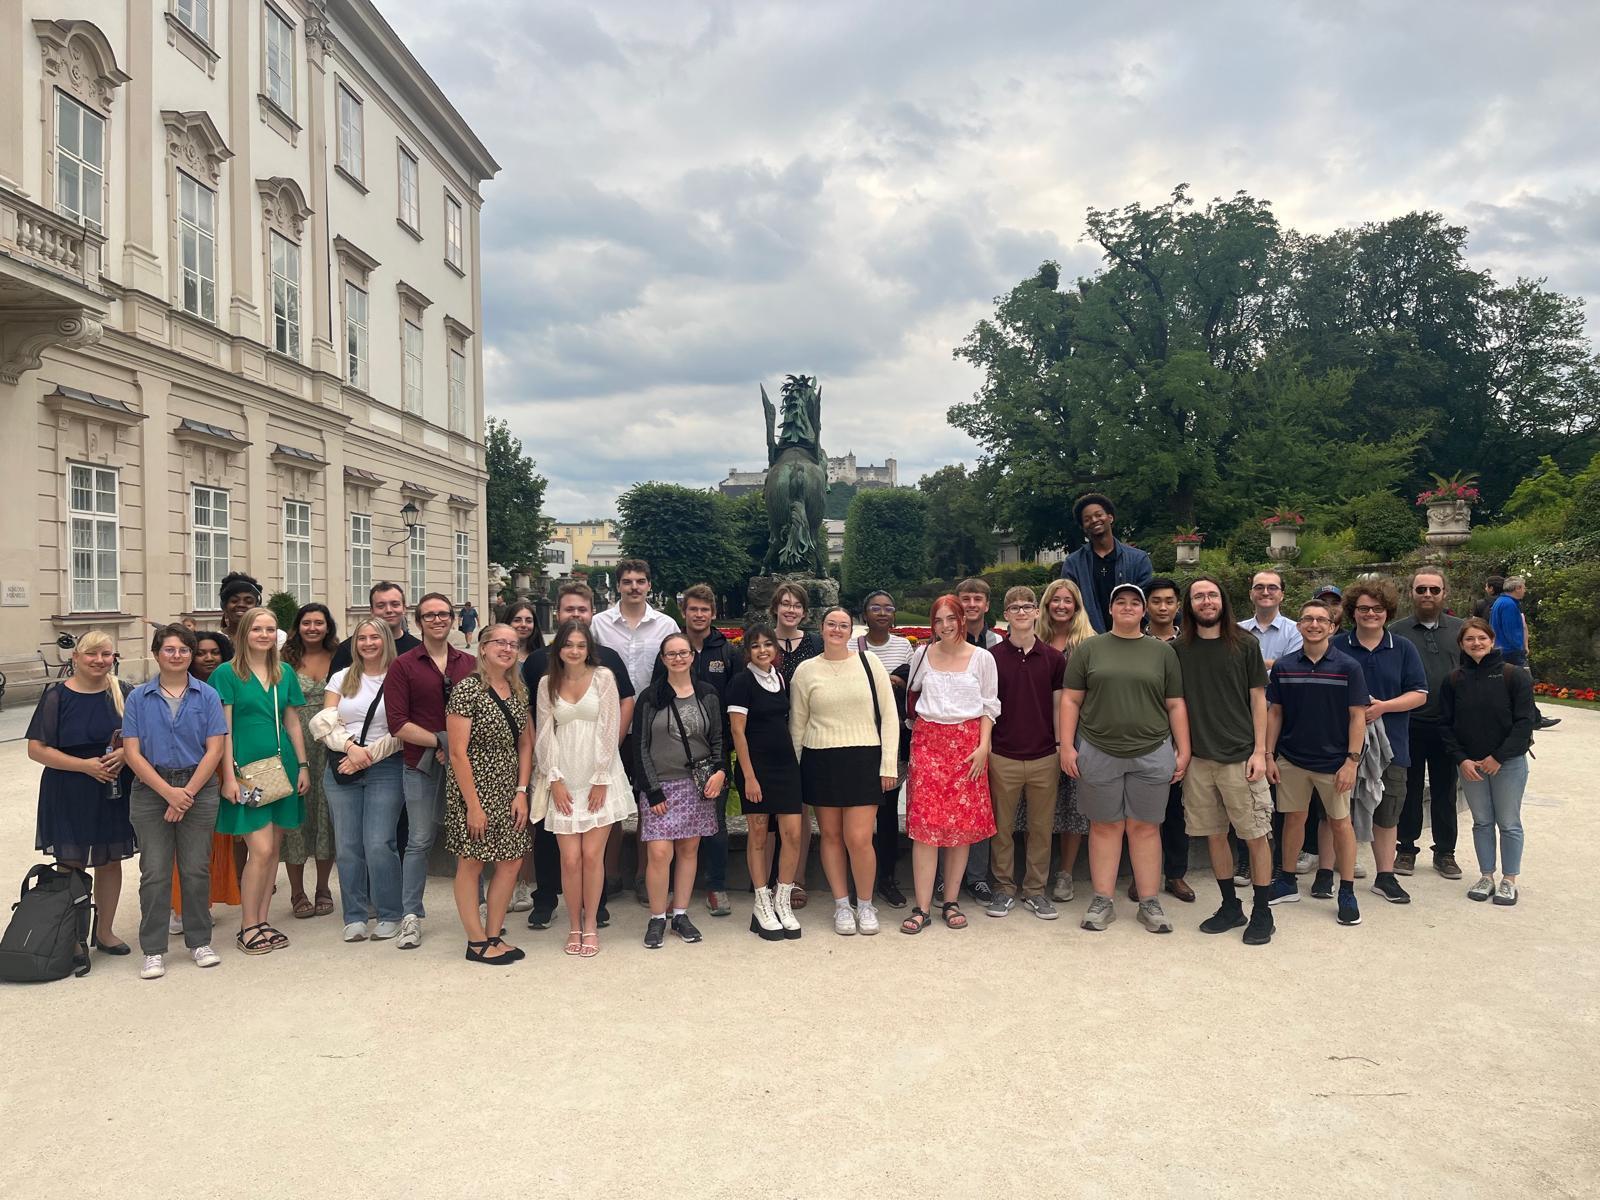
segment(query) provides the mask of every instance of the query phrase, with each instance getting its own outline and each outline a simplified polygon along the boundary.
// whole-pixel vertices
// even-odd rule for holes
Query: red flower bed
[[[1575,700],[1589,702],[1596,702],[1600,697],[1600,693],[1594,688],[1575,688],[1563,687],[1541,682],[1534,685],[1534,690],[1536,694],[1564,700]]]

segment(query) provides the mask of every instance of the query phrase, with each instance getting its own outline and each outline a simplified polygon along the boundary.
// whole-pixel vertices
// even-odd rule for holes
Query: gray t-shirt
[[[675,699],[674,703],[690,748],[686,757],[683,740],[680,736],[678,721],[674,719],[671,708],[663,708],[653,715],[650,743],[651,759],[656,777],[662,782],[692,778],[687,759],[700,759],[710,755],[711,749],[706,730],[704,712],[696,696]]]

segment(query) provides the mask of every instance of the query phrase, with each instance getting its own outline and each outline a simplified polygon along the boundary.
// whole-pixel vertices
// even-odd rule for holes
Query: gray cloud
[[[1600,300],[1600,213],[1592,130],[1600,125],[1600,93],[1590,83],[1600,7],[1281,3],[1062,5],[1055,0],[907,5],[781,0],[758,5],[632,0],[609,4],[388,0],[385,13],[506,168],[486,189],[484,275],[489,411],[509,419],[551,480],[550,507],[560,517],[602,512],[633,481],[657,477],[704,485],[764,457],[756,385],[802,369],[824,379],[826,446],[875,461],[895,455],[906,479],[975,451],[942,417],[979,383],[951,353],[995,299],[1050,256],[1070,275],[1096,266],[1082,233],[1085,208],[1159,201],[1184,180],[1201,200],[1242,188],[1271,201],[1284,223],[1312,232],[1432,207],[1471,228],[1474,262],[1502,276],[1548,275],[1553,287]],[[461,29],[493,30],[493,39],[462,38]]]

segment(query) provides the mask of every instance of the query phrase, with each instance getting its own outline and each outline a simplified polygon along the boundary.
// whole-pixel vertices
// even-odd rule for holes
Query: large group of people
[[[1524,843],[1519,811],[1537,713],[1525,664],[1526,630],[1497,599],[1489,620],[1451,615],[1443,574],[1423,567],[1407,582],[1408,612],[1394,581],[1371,577],[1324,587],[1287,615],[1279,572],[1258,571],[1241,620],[1220,580],[1155,578],[1148,556],[1116,539],[1113,501],[1093,494],[1075,506],[1086,540],[1042,593],[1014,586],[999,601],[1005,625],[991,627],[989,585],[973,578],[932,603],[930,636],[919,646],[895,632],[896,601],[885,590],[811,616],[805,589],[783,582],[736,646],[715,625],[717,595],[703,584],[682,593],[683,627],[652,603],[649,564],[621,561],[618,604],[600,613],[586,583],[563,582],[548,644],[529,605],[513,603],[455,646],[456,605],[436,591],[408,603],[401,586],[384,580],[344,641],[327,606],[307,603],[283,632],[250,576],[230,574],[220,596],[224,633],[162,624],[151,639],[157,674],[132,689],[115,678],[113,640],[95,631],[78,640],[70,677],[45,689],[26,737],[40,766],[37,849],[95,875],[95,949],[130,954],[114,930],[123,861],[139,854],[141,977],[163,976],[172,935],[200,967],[216,966],[211,905],[238,904],[237,949],[260,956],[291,945],[271,913],[282,861],[295,920],[332,914],[336,873],[344,941],[421,945],[428,857],[441,828],[468,962],[505,967],[527,957],[508,937],[507,914],[527,911],[530,930],[547,929],[565,902],[568,956],[595,957],[618,891],[623,823],[638,817],[637,894],[647,913],[644,947],[703,940],[690,911],[698,883],[712,918],[729,915],[727,807],[735,787],[746,826],[752,933],[772,943],[801,938],[813,821],[836,935],[877,935],[880,905],[907,910],[899,932],[968,928],[964,891],[993,919],[1021,910],[1048,921],[1077,896],[1074,871],[1086,835],[1089,890],[1078,924],[1099,932],[1117,918],[1116,881],[1126,858],[1138,923],[1155,934],[1174,930],[1161,898],[1197,899],[1187,877],[1190,838],[1204,838],[1220,905],[1198,928],[1258,945],[1273,940],[1275,908],[1299,900],[1301,873],[1343,926],[1360,924],[1358,846],[1371,845],[1373,894],[1406,905],[1428,796],[1435,871],[1456,880],[1456,786],[1466,793],[1479,872],[1468,898],[1515,905]],[[911,868],[908,897],[899,884],[901,788]]]

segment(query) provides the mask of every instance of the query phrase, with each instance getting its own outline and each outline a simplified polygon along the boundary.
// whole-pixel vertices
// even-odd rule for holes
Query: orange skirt
[[[237,840],[233,835],[213,833],[210,867],[210,904],[240,905],[241,901],[234,855],[234,847]],[[181,912],[181,887],[175,864],[173,878],[171,903],[174,910]]]

